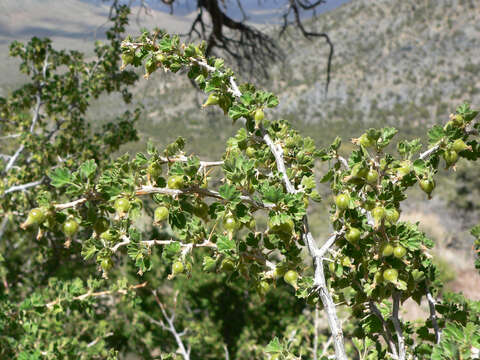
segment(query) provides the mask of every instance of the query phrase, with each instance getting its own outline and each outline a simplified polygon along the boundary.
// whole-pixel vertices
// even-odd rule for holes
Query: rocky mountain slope
[[[317,30],[328,32],[336,45],[332,76],[328,99],[325,99],[323,70],[325,66],[326,48],[319,42],[307,42],[294,33],[287,42],[294,51],[285,68],[294,71],[282,71],[286,79],[280,89],[284,96],[280,111],[289,113],[296,111],[301,103],[305,103],[305,120],[312,123],[326,121],[339,121],[348,118],[367,122],[376,121],[410,125],[429,123],[451,111],[458,102],[468,100],[475,104],[480,104],[480,85],[477,77],[480,72],[480,2],[472,0],[408,0],[404,1],[388,0],[356,0],[330,13],[324,15],[312,24]]]
[[[99,0],[89,3],[78,0],[1,0],[0,5],[0,72],[2,76],[0,83],[0,96],[26,80],[18,71],[18,64],[15,59],[10,58],[8,49],[11,42],[15,40],[25,42],[34,36],[51,38],[55,47],[59,49],[71,49],[83,51],[88,54],[92,53],[94,41],[106,39],[104,34],[108,24],[109,5]],[[173,32],[185,31],[190,23],[189,17],[172,16],[163,12],[152,10],[147,17],[143,12],[139,12],[139,7],[133,7],[132,12],[132,20],[128,29],[128,33],[138,33],[142,27],[153,28],[159,24]]]

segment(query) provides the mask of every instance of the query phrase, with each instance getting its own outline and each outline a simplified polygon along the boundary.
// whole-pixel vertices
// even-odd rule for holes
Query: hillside
[[[474,103],[480,103],[480,89],[475,77],[480,70],[480,3],[476,1],[438,0],[411,0],[407,1],[383,0],[379,1],[357,0],[321,17],[314,25],[317,30],[329,33],[336,46],[333,67],[333,79],[327,100],[324,99],[324,79],[321,75],[325,66],[324,61],[326,47],[307,42],[294,33],[287,43],[296,49],[287,66],[298,70],[285,73],[285,81],[280,88],[287,100],[282,102],[281,112],[288,112],[298,107],[300,99],[308,104],[304,119],[308,122],[321,122],[325,119],[336,121],[347,118],[369,122],[373,120],[411,126],[426,122],[430,123],[439,116],[443,116],[459,102],[467,99]]]
[[[5,94],[9,90],[26,80],[18,71],[18,64],[15,59],[10,58],[8,48],[10,43],[15,40],[25,42],[34,36],[51,38],[55,47],[59,49],[71,49],[83,51],[88,54],[92,53],[94,40],[104,40],[109,10],[108,4],[100,1],[88,3],[77,0],[64,0],[60,2],[55,0],[2,0],[0,4],[0,71],[2,78],[0,85],[0,96]],[[132,10],[133,15],[131,23],[128,29],[128,33],[138,33],[141,27],[152,28],[160,25],[172,32],[180,32],[185,30],[189,24],[189,17],[171,16],[163,12],[152,10],[148,17],[142,12],[138,13],[139,8],[135,6]],[[136,20],[137,14],[139,15],[137,24]]]

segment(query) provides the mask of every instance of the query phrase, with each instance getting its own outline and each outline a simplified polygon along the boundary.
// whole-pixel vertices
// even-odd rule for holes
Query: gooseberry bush
[[[480,303],[467,300],[458,294],[442,294],[430,251],[434,244],[415,224],[401,220],[401,205],[408,189],[417,185],[425,194],[426,202],[435,194],[435,177],[441,165],[452,170],[460,159],[475,161],[480,156],[478,112],[463,104],[450,116],[450,120],[429,130],[426,151],[420,139],[393,142],[396,128],[370,129],[352,141],[355,149],[346,157],[339,137],[326,149],[317,149],[312,138],[302,136],[286,121],[271,118],[278,101],[276,95],[239,80],[220,58],[205,58],[205,45],[183,44],[178,37],[159,31],[126,38],[119,46],[117,34],[112,37],[112,49],[121,52],[122,66],[112,59],[107,63],[102,52],[93,70],[79,58],[65,56],[62,65],[84,69],[76,77],[71,103],[82,101],[103,91],[123,91],[121,83],[133,84],[134,72],[124,73],[126,66],[144,67],[146,79],[158,70],[186,74],[207,97],[202,107],[218,107],[234,122],[241,121],[244,126],[227,141],[224,155],[209,161],[184,153],[185,141],[181,138],[161,149],[149,143],[145,152],[110,160],[98,143],[108,138],[99,134],[92,139],[71,125],[86,131],[86,124],[73,116],[74,110],[54,108],[65,101],[51,96],[51,90],[65,95],[60,75],[48,75],[55,61],[48,43],[33,44],[31,49],[15,45],[27,68],[32,61],[37,83],[27,89],[45,110],[28,117],[26,110],[33,104],[20,102],[20,95],[2,103],[2,112],[13,111],[18,119],[9,123],[21,132],[23,148],[38,146],[45,156],[15,158],[19,165],[5,167],[2,210],[5,216],[21,218],[22,235],[7,244],[24,252],[35,246],[35,256],[27,265],[17,264],[17,275],[11,271],[15,258],[2,258],[4,285],[2,304],[0,354],[24,359],[51,358],[116,358],[122,352],[134,352],[145,358],[229,358],[228,340],[222,345],[211,317],[204,317],[177,304],[196,304],[197,285],[207,292],[211,303],[231,304],[235,316],[247,302],[243,294],[259,297],[258,309],[243,310],[275,330],[263,345],[248,343],[257,329],[250,329],[248,333],[222,330],[242,342],[235,358],[301,359],[464,359],[478,357],[480,346]],[[314,238],[310,230],[307,210],[311,202],[329,201],[332,235],[323,242]],[[416,322],[402,321],[400,314],[401,305],[408,299],[428,304],[429,316]],[[57,131],[63,130],[53,144],[29,129],[49,116],[61,121]],[[115,151],[121,143],[133,139],[133,133],[110,123],[104,130],[113,137],[106,144]],[[33,182],[40,177],[36,193],[10,190],[22,181]],[[64,270],[51,279],[40,272],[34,281],[24,273],[53,268]],[[210,307],[209,313],[222,316],[231,330],[240,319]],[[322,199],[317,189],[317,181],[330,185],[332,198]],[[318,332],[319,311],[323,310],[328,324],[327,332]],[[328,170],[317,179],[314,169],[317,162],[327,163]],[[315,310],[298,317],[293,311],[306,304]],[[480,248],[480,228],[472,229],[477,254]],[[177,291],[161,292],[164,282],[177,283]],[[15,285],[25,288],[10,299],[7,290]],[[215,293],[229,285],[229,301]],[[98,76],[89,77],[100,66],[105,67]],[[18,231],[12,219],[8,229]],[[295,293],[296,299],[287,298],[288,291]],[[70,265],[77,279],[68,274]],[[52,159],[58,151],[61,162]],[[123,267],[122,278],[115,270]]]

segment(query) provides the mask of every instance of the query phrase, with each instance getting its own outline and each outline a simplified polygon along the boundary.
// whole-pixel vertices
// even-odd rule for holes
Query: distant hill
[[[64,44],[66,48],[74,48],[83,47],[80,43],[104,36],[105,26],[109,10],[109,4],[101,1],[59,0],[3,0],[0,4],[0,44],[14,40],[24,40],[33,36],[48,37],[55,39],[69,39]],[[173,16],[157,10],[152,10],[150,16],[141,15],[139,19],[140,25],[136,24],[135,17],[132,21],[131,30],[138,30],[140,26],[151,27],[160,25],[172,32],[184,31],[189,23],[189,17]],[[135,15],[139,7],[133,7],[132,11]]]
[[[309,123],[329,121],[356,120],[368,122],[377,121],[384,123],[412,125],[430,123],[439,117],[448,115],[460,101],[469,100],[476,105],[480,104],[480,85],[478,77],[480,73],[480,2],[473,0],[376,0],[357,0],[321,16],[314,24],[318,30],[328,32],[335,45],[335,57],[333,63],[332,79],[327,100],[324,93],[326,48],[321,41],[308,41],[294,33],[286,44],[294,50],[285,68],[291,71],[282,71],[284,79],[278,89],[285,95],[279,111],[287,113],[303,111],[302,118]]]
[[[26,42],[33,36],[42,37],[48,37],[52,39],[55,47],[59,49],[72,49],[84,51],[88,54],[93,50],[94,41],[105,38],[104,34],[108,25],[107,21],[109,6],[105,3],[89,3],[78,0],[1,0],[0,5],[0,70],[2,77],[0,84],[0,96],[4,94],[7,89],[11,89],[25,80],[17,71],[17,62],[8,56],[8,45],[15,40]],[[128,33],[138,33],[141,27],[152,28],[159,25],[171,32],[178,32],[185,31],[190,23],[189,17],[172,16],[163,12],[154,10],[147,16],[141,14],[138,25],[133,16]],[[134,12],[138,9],[134,8]]]

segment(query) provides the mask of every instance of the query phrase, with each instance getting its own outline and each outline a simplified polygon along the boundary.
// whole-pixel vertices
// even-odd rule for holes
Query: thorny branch
[[[392,335],[386,321],[379,310],[376,305],[373,301],[369,302],[370,311],[375,315],[378,317],[382,324],[383,329],[383,333],[382,334],[386,343],[387,343],[394,359],[398,359],[398,355],[396,347],[393,341]]]
[[[23,191],[32,187],[38,186],[39,185],[43,183],[44,179],[43,176],[42,178],[36,181],[35,181],[20,185],[15,185],[11,187],[4,191],[3,196],[9,193],[15,192],[18,191]]]
[[[325,309],[327,316],[327,318],[332,334],[336,356],[340,360],[345,360],[347,359],[344,347],[344,342],[342,328],[336,312],[336,307],[331,295],[327,287],[323,267],[323,259],[318,248],[314,239],[309,229],[308,220],[306,215],[303,220],[304,226],[304,231],[303,236],[308,248],[310,256],[312,256],[314,264],[314,287],[319,294]],[[325,247],[324,251],[326,252],[329,248]],[[331,241],[331,246],[335,241]]]
[[[286,172],[285,164],[283,158],[283,149],[279,144],[275,144],[267,132],[263,128],[263,138],[265,142],[269,147],[271,151],[275,158],[277,166],[277,169],[281,174],[287,190],[290,193],[296,193],[297,191],[291,183]]]
[[[141,241],[140,243],[148,247],[156,245],[168,245],[174,243],[179,243],[175,240],[172,239],[168,240],[149,240]],[[180,247],[181,246],[185,248],[204,247],[216,248],[217,246],[216,244],[206,240],[204,242],[197,244],[184,244],[180,243]],[[124,237],[122,242],[117,243],[116,245],[111,248],[112,252],[115,253],[119,248],[127,245],[131,243],[131,241],[128,237]]]
[[[164,188],[149,186],[142,186],[136,190],[135,195],[139,196],[143,195],[154,194],[163,194],[173,196],[175,197],[184,194],[196,194],[209,197],[215,198],[220,200],[224,200],[221,196],[217,191],[196,187],[192,187],[183,189],[176,189]],[[270,209],[274,207],[274,204],[266,204],[256,200],[249,196],[244,195],[240,195],[241,200],[249,203],[255,207],[259,209]],[[72,208],[83,204],[88,201],[88,198],[84,197],[67,203],[58,204],[54,205],[55,209],[59,210],[63,210],[68,208]]]
[[[439,149],[439,145],[436,145],[434,146],[423,153],[419,155],[419,159],[423,159],[422,160],[428,157],[432,154]]]
[[[398,313],[399,311],[400,299],[401,293],[395,290],[392,296],[393,298],[393,304],[392,319],[397,337],[398,349],[398,360],[405,360],[406,355],[404,339]]]
[[[436,343],[439,344],[441,340],[441,335],[442,333],[440,328],[439,327],[437,319],[436,311],[435,309],[436,301],[432,295],[428,286],[426,288],[426,294],[427,300],[429,304],[430,317],[435,333]]]
[[[94,339],[94,340],[87,344],[87,348],[94,346],[101,340],[104,338],[108,337],[113,335],[113,332],[112,332],[105,334],[104,337],[98,337]]]
[[[39,119],[40,115],[40,110],[42,103],[41,95],[42,93],[42,89],[45,84],[41,82],[38,86],[36,97],[36,103],[33,116],[31,126],[30,124],[29,132],[33,134],[34,130],[35,130],[35,126]],[[4,171],[6,173],[13,167],[18,158],[25,148],[25,144],[21,144],[17,150],[14,154],[10,159],[5,168]],[[46,51],[43,68],[42,69],[42,73],[43,79],[46,79],[47,74],[48,62],[48,58],[49,56],[48,51]]]
[[[181,338],[183,334],[178,332],[175,327],[174,323],[175,317],[175,312],[173,312],[171,316],[168,315],[163,304],[160,300],[155,290],[153,290],[152,293],[154,296],[156,302],[160,308],[163,316],[165,320],[168,324],[168,326],[164,325],[163,321],[159,322],[160,326],[171,333],[174,337],[177,343],[179,349],[178,350],[184,359],[185,360],[190,360],[190,352],[191,350],[189,346],[187,350]],[[175,297],[175,303],[176,301],[176,295]]]
[[[307,246],[309,253],[313,260],[314,266],[314,287],[319,294],[327,314],[327,319],[331,330],[334,343],[335,352],[338,360],[345,360],[347,359],[344,347],[344,340],[341,325],[336,313],[336,308],[327,286],[323,269],[323,256],[334,243],[339,233],[335,233],[319,251],[314,238],[310,231],[307,215],[303,217],[304,230],[302,235]],[[281,146],[274,143],[268,134],[264,130],[263,138],[275,158],[277,169],[281,174],[286,188],[289,193],[296,193],[297,191],[290,181],[286,172],[285,163],[283,157],[283,150]]]
[[[110,295],[116,293],[123,294],[127,294],[127,290],[123,289],[120,289],[116,290],[109,290],[97,292],[94,292],[90,291],[84,294],[77,296],[73,297],[71,300],[75,301],[78,300],[84,300],[90,297],[100,297]],[[48,308],[50,308],[58,304],[65,299],[60,298],[46,304],[44,305]],[[148,282],[146,282],[139,284],[130,286],[129,288],[130,290],[142,288],[146,286]]]

